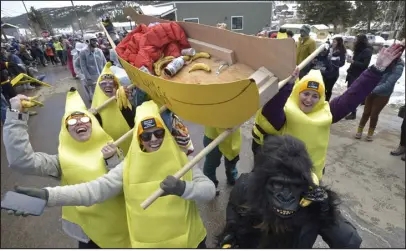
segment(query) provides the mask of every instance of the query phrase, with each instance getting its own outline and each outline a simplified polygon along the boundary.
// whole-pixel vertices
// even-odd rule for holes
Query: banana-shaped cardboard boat
[[[126,71],[133,84],[148,93],[151,98],[160,105],[165,105],[172,111],[183,119],[202,125],[220,128],[230,128],[241,124],[252,117],[259,108],[263,104],[278,92],[278,80],[282,80],[290,76],[295,67],[296,50],[294,41],[289,39],[265,39],[233,32],[206,25],[187,22],[177,22],[184,30],[188,38],[191,47],[200,53],[197,59],[189,61],[173,78],[154,76],[140,70],[124,60],[119,56],[120,63]],[[132,7],[124,8],[124,13],[132,18],[135,22],[147,25],[156,22],[165,23],[169,21],[138,14]],[[188,72],[197,62],[206,64],[211,68],[211,73],[204,70]],[[217,69],[226,63],[230,65],[216,74]],[[267,91],[259,93],[259,89],[266,87]],[[208,56],[200,52],[207,52]],[[194,57],[183,57],[187,59]]]

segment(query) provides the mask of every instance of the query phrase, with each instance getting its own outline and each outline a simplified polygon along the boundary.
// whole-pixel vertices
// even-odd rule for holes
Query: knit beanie
[[[303,25],[300,30],[305,32],[306,35],[309,35],[311,31],[311,27],[308,25]]]

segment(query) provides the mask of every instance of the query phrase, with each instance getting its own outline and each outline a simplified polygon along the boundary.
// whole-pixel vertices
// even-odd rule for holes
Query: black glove
[[[48,201],[48,192],[46,189],[42,189],[26,187],[16,186],[14,189],[16,193],[24,194],[29,196],[39,198]],[[8,214],[17,216],[21,216],[25,217],[29,215],[28,213],[21,211],[7,210]]]
[[[222,241],[219,248],[238,248],[238,246],[236,242],[236,239],[234,234],[230,233],[231,234],[227,234]]]
[[[161,181],[160,188],[164,190],[164,194],[160,196],[174,195],[181,196],[182,196],[185,190],[186,183],[184,181],[176,179],[174,176],[169,175],[162,183]]]
[[[330,208],[329,206],[328,195],[326,191],[322,188],[321,187],[317,187],[311,190],[312,191],[307,192],[304,198],[311,201],[320,203],[320,206],[321,214],[327,214]]]

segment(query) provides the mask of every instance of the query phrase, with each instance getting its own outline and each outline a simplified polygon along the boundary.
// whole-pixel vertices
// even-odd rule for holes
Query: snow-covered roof
[[[176,10],[172,4],[171,5],[159,6],[154,6],[150,5],[144,6],[139,6],[144,15],[153,16],[161,16],[165,14],[168,14]]]
[[[18,29],[20,27],[7,23],[2,23],[1,26],[1,28],[6,28],[4,29],[10,28],[14,28]]]
[[[331,29],[329,27],[323,24],[315,24],[317,25],[312,25],[312,27],[316,28],[318,30],[324,30]]]
[[[285,24],[280,27],[282,28],[294,28],[299,29],[305,24]]]

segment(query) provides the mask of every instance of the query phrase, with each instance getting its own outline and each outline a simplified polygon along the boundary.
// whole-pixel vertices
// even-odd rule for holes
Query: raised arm
[[[352,111],[356,109],[359,104],[368,96],[377,85],[380,81],[383,75],[383,72],[390,63],[394,60],[400,57],[403,50],[401,46],[396,45],[389,48],[383,48],[378,55],[376,63],[368,69],[364,71],[344,93],[340,96],[333,99],[330,103],[330,110],[332,114],[333,120],[333,124],[339,121]]]
[[[398,79],[402,76],[404,67],[404,63],[401,61],[397,63],[393,71],[386,74],[389,74],[385,81],[381,82],[378,86],[376,86],[372,92],[373,93],[378,94],[387,92],[387,90],[393,90],[394,87]]]
[[[61,172],[58,157],[57,155],[51,155],[40,152],[34,152],[29,140],[28,127],[28,123],[29,115],[26,113],[21,113],[8,110],[6,115],[6,119],[3,130],[3,139],[7,158],[10,168],[24,174],[41,176],[58,178],[61,176]],[[16,110],[20,110],[21,104],[21,99],[25,99],[28,98],[22,95],[18,95],[10,100],[12,109]]]
[[[106,201],[107,200],[120,194],[123,190],[123,173],[124,163],[122,162],[106,174],[90,182],[73,185],[53,187],[48,187],[44,188],[48,191],[48,206],[89,206]]]
[[[291,93],[293,88],[294,82],[297,78],[299,74],[299,70],[297,67],[292,75],[294,76],[290,82],[280,89],[278,93],[270,100],[266,103],[262,109],[261,113],[276,130],[280,130],[285,123],[286,119],[284,109],[285,104]]]

